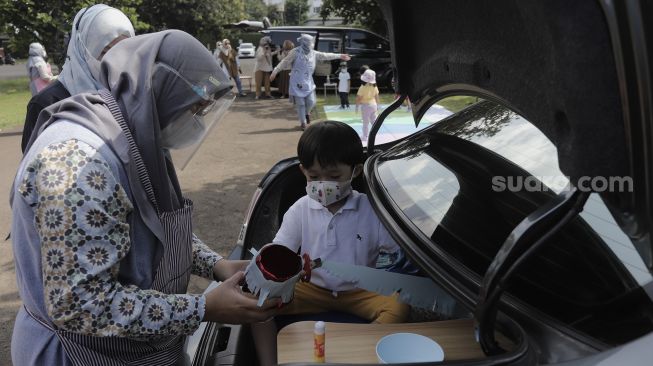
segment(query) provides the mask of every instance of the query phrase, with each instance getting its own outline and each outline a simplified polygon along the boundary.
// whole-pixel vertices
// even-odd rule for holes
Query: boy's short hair
[[[342,163],[353,166],[364,162],[365,158],[363,151],[362,143],[358,134],[352,127],[345,123],[337,121],[329,120],[312,124],[304,131],[299,140],[297,148],[297,153],[301,164],[308,169],[313,165],[316,159],[322,167],[332,166],[338,163]]]

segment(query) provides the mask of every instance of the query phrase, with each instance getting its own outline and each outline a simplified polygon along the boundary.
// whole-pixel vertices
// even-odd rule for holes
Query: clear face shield
[[[235,98],[235,95],[226,95],[232,88],[226,75],[220,69],[213,75],[206,77],[202,82],[192,83],[168,65],[161,63],[159,65],[183,81],[184,89],[175,94],[182,98],[189,93],[194,93],[200,97],[198,101],[175,117],[161,132],[161,141],[162,147],[169,150],[174,164],[177,169],[182,171],[195,154],[213,128],[226,113]]]

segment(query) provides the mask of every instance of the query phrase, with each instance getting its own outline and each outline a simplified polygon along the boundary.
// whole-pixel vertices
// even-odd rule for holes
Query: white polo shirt
[[[398,247],[378,218],[365,194],[353,191],[342,208],[334,214],[317,202],[307,196],[301,198],[291,206],[285,214],[280,228],[273,242],[284,245],[296,252],[301,247],[301,254],[308,253],[311,259],[319,258],[323,260],[375,267],[378,256],[381,249],[387,252],[395,252]],[[344,291],[356,288],[352,283],[343,281],[337,277],[330,275],[323,269],[317,269],[312,272],[311,283],[333,291]]]
[[[338,91],[341,92],[349,92],[349,86],[350,74],[347,72],[340,72],[338,75],[339,82],[338,85]]]

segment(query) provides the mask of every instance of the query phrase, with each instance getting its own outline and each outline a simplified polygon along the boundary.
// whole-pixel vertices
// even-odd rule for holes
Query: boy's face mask
[[[351,184],[356,174],[356,170],[355,167],[349,180],[341,182],[339,181],[311,181],[307,182],[306,191],[308,196],[312,199],[318,202],[323,206],[326,207],[345,198],[350,195],[352,191]]]

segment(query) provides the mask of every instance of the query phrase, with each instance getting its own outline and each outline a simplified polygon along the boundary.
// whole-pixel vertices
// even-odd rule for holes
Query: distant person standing
[[[124,13],[117,9],[103,4],[98,4],[79,10],[74,19],[65,61],[61,73],[56,81],[32,98],[28,103],[21,145],[21,149],[24,153],[33,131],[38,116],[41,111],[52,104],[69,97],[84,92],[95,91],[102,87],[97,78],[100,71],[99,65],[106,52],[120,41],[134,36],[135,32],[131,22]]]
[[[286,98],[289,94],[289,88],[290,72],[293,65],[288,65],[280,71],[279,75],[279,80],[278,84],[279,86],[279,90],[281,94],[281,98]],[[280,54],[279,55],[279,60],[280,62],[290,54],[290,52],[295,46],[293,42],[289,40],[285,40]]]
[[[259,99],[261,86],[264,85],[265,89],[265,98],[272,98],[270,88],[270,81],[271,83],[270,74],[273,70],[272,63],[272,56],[276,55],[279,51],[278,50],[272,51],[272,42],[270,37],[266,36],[260,39],[259,46],[256,51],[255,58],[255,64],[254,68],[255,74],[255,84],[256,88],[255,93],[256,94],[255,99]]]
[[[347,69],[347,63],[343,61],[340,65],[340,71],[338,75],[339,82],[338,83],[338,90],[341,104],[340,108],[342,109],[346,108],[350,108],[349,99],[349,95],[351,84],[351,77]]]
[[[365,83],[358,90],[356,100],[356,112],[358,112],[359,104],[361,107],[361,114],[363,125],[363,133],[362,140],[365,141],[368,139],[369,130],[369,126],[373,124],[376,118],[376,114],[379,104],[379,91],[376,84],[376,73],[372,70],[368,68],[361,76],[361,81]]]
[[[225,64],[224,63],[220,56],[223,50],[222,41],[217,41],[216,43],[216,47],[214,51],[213,55],[218,63],[218,64],[225,74],[229,74]]]
[[[36,42],[29,45],[29,56],[26,67],[30,81],[29,87],[30,85],[31,96],[35,95],[56,79],[52,72],[50,64],[46,61],[47,55],[45,48],[40,43]]]
[[[241,70],[237,53],[231,46],[229,39],[223,39],[222,44],[221,50],[219,53],[219,57],[224,65],[227,75],[229,75],[234,82],[238,91],[239,96],[245,96],[247,95],[243,92],[240,77]]]
[[[290,77],[289,94],[295,103],[299,119],[301,130],[305,129],[306,125],[310,123],[310,113],[316,102],[315,89],[316,87],[313,79],[313,75],[317,61],[327,61],[337,59],[347,61],[351,58],[348,54],[325,53],[314,50],[314,37],[307,34],[302,34],[297,40],[299,46],[291,50],[289,54],[279,63],[272,73],[271,80],[275,79],[277,73],[289,65],[292,65]]]

